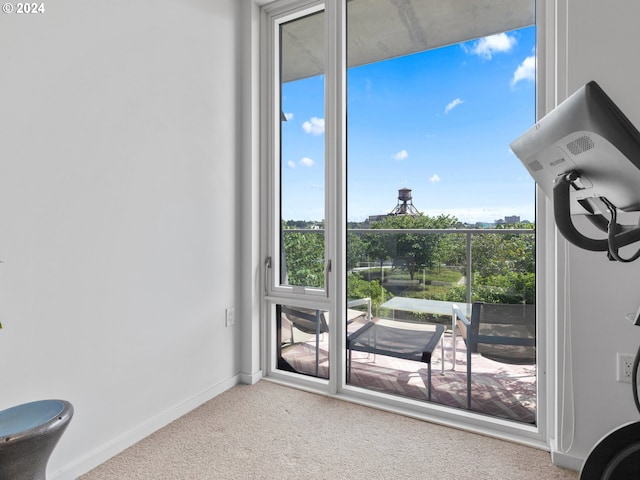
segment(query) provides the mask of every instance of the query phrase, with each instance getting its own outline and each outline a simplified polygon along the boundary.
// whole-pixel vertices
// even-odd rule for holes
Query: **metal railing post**
[[[466,257],[467,261],[466,268],[466,276],[467,280],[466,285],[466,303],[468,304],[472,303],[471,284],[472,279],[471,275],[472,269],[472,261],[471,238],[471,233],[467,231],[466,236]]]

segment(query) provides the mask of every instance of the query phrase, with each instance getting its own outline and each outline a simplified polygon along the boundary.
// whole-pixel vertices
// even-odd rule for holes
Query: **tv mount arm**
[[[618,249],[631,244],[640,241],[640,225],[621,225],[617,223],[617,208],[603,196],[599,198],[609,213],[610,218],[595,211],[587,200],[582,200],[578,202],[590,213],[587,217],[593,225],[607,234],[607,238],[601,239],[589,238],[577,230],[573,223],[571,213],[571,189],[580,189],[579,185],[580,173],[576,171],[571,171],[557,177],[553,190],[554,215],[556,223],[561,234],[574,245],[590,251],[603,251],[607,252],[609,259],[622,262],[630,262],[640,258],[640,249],[635,255],[626,259],[619,256]]]

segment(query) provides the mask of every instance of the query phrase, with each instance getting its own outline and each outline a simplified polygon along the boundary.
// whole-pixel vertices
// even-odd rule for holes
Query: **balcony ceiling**
[[[462,42],[535,24],[534,0],[349,0],[348,5],[348,67],[357,66]],[[282,74],[283,82],[314,76],[324,72],[324,52],[322,15],[313,15],[284,25],[282,33],[282,47],[284,62]]]

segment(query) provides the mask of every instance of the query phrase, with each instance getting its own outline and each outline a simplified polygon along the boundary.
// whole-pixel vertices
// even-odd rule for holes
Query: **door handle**
[[[272,258],[268,255],[265,260],[264,271],[264,286],[265,294],[268,294],[268,270],[271,268],[272,264]]]
[[[328,259],[326,263],[325,272],[325,289],[327,298],[329,298],[329,280],[332,267],[330,258]]]

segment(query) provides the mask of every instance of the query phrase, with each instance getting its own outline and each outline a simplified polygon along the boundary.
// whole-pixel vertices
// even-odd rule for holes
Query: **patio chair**
[[[369,323],[372,319],[372,303],[371,298],[367,297],[365,298],[355,299],[347,302],[347,323],[348,325],[359,319]],[[366,311],[358,310],[354,308],[359,306],[366,306]]]
[[[319,369],[319,345],[320,335],[329,331],[326,312],[322,310],[284,306],[278,306],[280,322],[282,327],[288,326],[290,334],[290,344],[295,343],[294,334],[294,328],[306,334],[315,335],[315,352],[316,360],[315,373],[318,377]]]
[[[495,361],[510,364],[526,365],[536,363],[536,339],[535,306],[522,304],[491,304],[479,302],[474,302],[472,306],[470,322],[458,306],[453,306],[454,319],[466,344],[467,352],[467,408],[471,409],[471,376],[472,354],[478,354]]]
[[[278,368],[294,372],[297,371],[282,358],[282,345],[287,344],[292,345],[296,343],[294,336],[295,330],[310,335],[315,335],[315,377],[319,375],[319,367],[320,351],[319,347],[320,335],[329,331],[329,314],[326,310],[278,305],[278,323],[277,327],[280,340],[278,347]],[[370,297],[348,301],[347,306],[347,325],[357,320],[359,323],[370,322],[372,318]],[[366,305],[366,312],[354,308]]]

